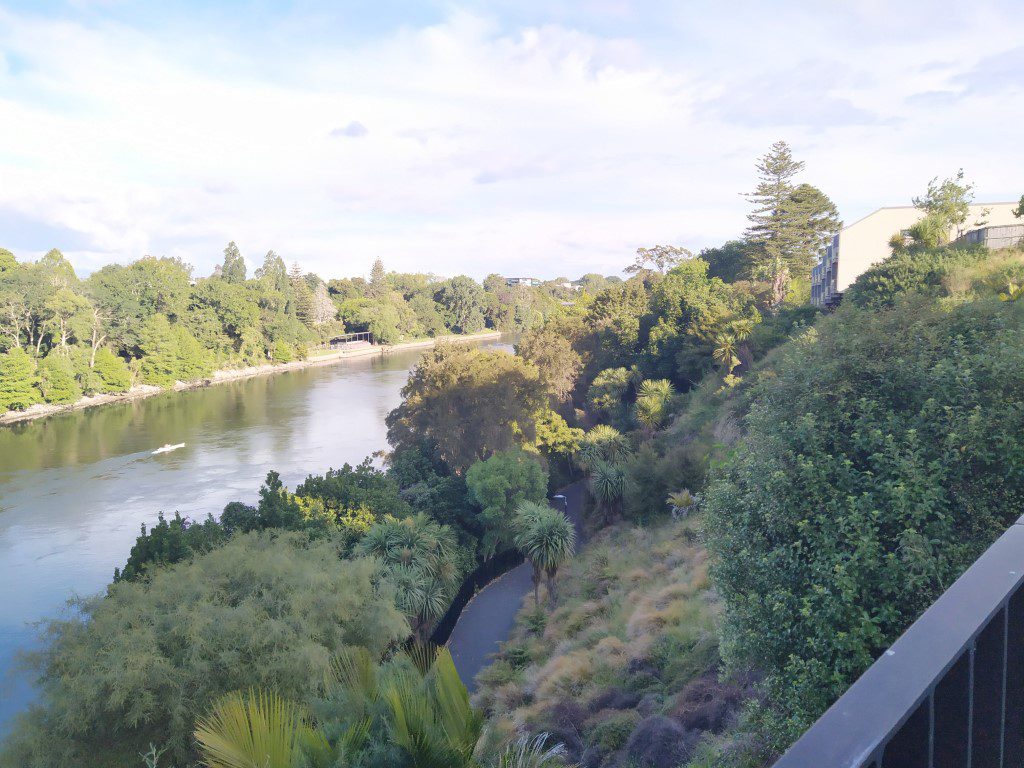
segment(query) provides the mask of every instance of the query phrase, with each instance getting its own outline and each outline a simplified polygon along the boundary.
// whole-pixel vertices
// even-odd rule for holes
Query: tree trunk
[[[534,587],[535,597],[535,605],[539,607],[540,603],[539,592],[539,588],[541,581],[541,574],[538,568],[534,567],[533,570],[532,579]]]

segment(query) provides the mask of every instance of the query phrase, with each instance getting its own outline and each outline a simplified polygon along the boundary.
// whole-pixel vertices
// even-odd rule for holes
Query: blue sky
[[[60,246],[82,272],[147,254],[179,256],[206,274],[232,238],[253,266],[269,248],[327,277],[366,274],[377,256],[390,268],[447,274],[528,273],[543,277],[619,271],[638,246],[667,242],[697,250],[741,234],[748,206],[740,194],[754,185],[753,163],[775,139],[786,139],[807,166],[803,179],[824,189],[849,222],[882,205],[906,204],[933,177],[964,169],[982,201],[1017,199],[1024,191],[1024,157],[1018,140],[1024,115],[1024,24],[1017,2],[674,2],[621,0],[454,2],[149,3],[112,0],[0,2],[0,243],[27,260]]]

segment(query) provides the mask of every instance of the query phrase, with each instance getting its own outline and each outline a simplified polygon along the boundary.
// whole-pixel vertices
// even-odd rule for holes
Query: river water
[[[400,401],[400,390],[423,351],[409,351],[382,357],[355,359],[343,363],[266,376],[186,392],[165,394],[130,403],[111,405],[0,429],[0,731],[31,700],[32,690],[24,674],[17,671],[19,654],[35,646],[37,633],[31,624],[58,614],[71,596],[97,594],[111,580],[114,567],[122,566],[142,524],[153,524],[159,511],[201,519],[209,512],[216,514],[231,500],[253,503],[267,471],[276,469],[291,489],[309,474],[318,474],[387,448],[385,417]],[[155,456],[151,452],[164,444],[185,443],[185,448]]]

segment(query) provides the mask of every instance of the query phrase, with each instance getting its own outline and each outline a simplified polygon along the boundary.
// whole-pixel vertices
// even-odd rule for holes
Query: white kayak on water
[[[185,447],[185,442],[180,444],[166,444],[156,450],[152,451],[152,455],[167,453],[174,451],[181,448]]]

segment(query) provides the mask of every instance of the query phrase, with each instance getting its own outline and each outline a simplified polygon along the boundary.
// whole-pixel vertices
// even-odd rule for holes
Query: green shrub
[[[82,391],[77,382],[70,359],[58,353],[54,353],[45,358],[39,367],[41,377],[40,389],[46,402],[53,404],[70,404],[82,397]]]
[[[780,712],[781,744],[815,719],[1019,514],[1024,483],[1024,305],[989,299],[948,309],[921,295],[896,299],[894,312],[870,312],[848,305],[785,348],[753,391],[746,438],[715,474],[707,495],[707,540],[714,557],[713,577],[724,600],[723,652],[731,667],[755,666],[764,669],[769,702]]]
[[[371,560],[339,561],[336,548],[329,542],[309,543],[301,535],[261,533],[236,536],[227,544],[188,562],[156,570],[147,581],[121,581],[110,586],[106,596],[76,601],[74,616],[47,624],[45,646],[33,657],[41,685],[38,706],[19,718],[0,755],[3,768],[101,768],[137,765],[151,743],[168,747],[167,764],[192,765],[195,761],[193,731],[196,718],[206,712],[214,700],[229,692],[256,686],[306,705],[320,692],[332,657],[346,645],[365,646],[375,655],[408,634],[408,625],[394,607],[390,593],[377,591],[381,568]]]
[[[952,268],[976,264],[986,258],[988,251],[982,246],[945,246],[896,254],[860,275],[848,291],[846,298],[858,308],[891,308],[899,297],[912,292],[918,292],[933,295],[941,295],[943,280]]]
[[[641,718],[639,713],[634,710],[624,710],[602,713],[604,717],[593,722],[588,721],[590,729],[586,736],[587,744],[599,747],[602,752],[606,754],[617,750],[624,746]]]
[[[41,401],[41,395],[37,386],[39,382],[36,361],[21,348],[14,348],[0,356],[0,412],[8,410],[22,410]]]
[[[131,386],[131,373],[125,361],[111,350],[106,348],[101,348],[96,351],[93,373],[99,380],[98,391],[109,393],[117,393],[127,391]]]
[[[293,361],[295,357],[293,349],[288,343],[283,340],[278,340],[273,345],[271,353],[271,358],[274,363],[285,363]]]

